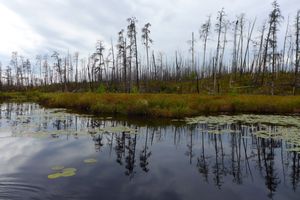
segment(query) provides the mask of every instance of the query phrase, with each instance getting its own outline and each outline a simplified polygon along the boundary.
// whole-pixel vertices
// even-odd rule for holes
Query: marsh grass
[[[168,117],[177,118],[207,114],[214,114],[227,113],[232,114],[243,113],[266,114],[293,114],[300,113],[300,96],[276,96],[254,95],[238,95],[212,96],[192,94],[116,94],[108,93],[104,94],[90,93],[42,93],[38,95],[38,102],[47,107],[66,108],[98,115],[103,114],[139,115],[157,117]]]

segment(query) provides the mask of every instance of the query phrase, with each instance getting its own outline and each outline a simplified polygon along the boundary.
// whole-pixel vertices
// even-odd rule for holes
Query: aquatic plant
[[[100,130],[101,132],[114,133],[123,133],[121,132],[130,133],[136,133],[136,130],[126,126],[116,126],[112,127],[108,127],[102,128]]]
[[[76,173],[77,169],[73,168],[65,168],[62,166],[55,166],[51,168],[53,170],[58,172],[53,173],[48,175],[48,179],[56,179],[62,177],[70,177],[76,175]]]

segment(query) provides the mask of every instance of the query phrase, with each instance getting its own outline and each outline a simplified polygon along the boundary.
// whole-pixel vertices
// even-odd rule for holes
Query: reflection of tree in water
[[[271,158],[275,159],[274,156],[266,156],[266,148],[271,149],[268,153],[269,154],[275,153],[271,148],[277,148],[280,143],[273,140],[272,146],[268,146],[261,144],[255,144],[259,147],[257,152],[261,152],[262,155],[256,154],[252,151],[248,153],[249,148],[255,148],[254,137],[246,138],[250,133],[248,128],[242,127],[238,125],[231,125],[231,127],[219,127],[220,130],[225,129],[223,130],[230,129],[236,131],[240,131],[242,132],[237,132],[225,134],[210,134],[205,131],[201,131],[201,152],[197,159],[197,166],[199,173],[203,175],[205,183],[209,181],[209,163],[214,163],[211,167],[213,176],[212,179],[217,188],[221,188],[224,181],[224,177],[228,174],[233,177],[232,182],[238,184],[243,184],[243,178],[250,176],[253,180],[251,165],[250,161],[259,158],[263,164],[266,163],[266,166],[262,165],[263,169],[266,169],[266,184],[268,189],[273,192],[276,190],[277,186],[280,182],[277,173],[275,173],[275,165]],[[229,151],[225,151],[223,145],[225,137],[228,141],[230,145]],[[208,151],[209,147],[204,144],[212,142],[213,151]],[[206,130],[209,128],[205,125],[202,125],[201,129]],[[252,144],[250,141],[250,147],[248,144],[251,138]],[[264,155],[261,149],[265,151],[265,157]]]
[[[199,173],[203,175],[205,182],[208,183],[209,164],[207,164],[209,163],[205,160],[209,158],[205,156],[205,145],[204,136],[204,132],[202,132],[201,135],[202,136],[201,139],[201,153],[199,157],[197,159],[197,166]]]
[[[294,191],[296,191],[297,188],[299,183],[300,177],[300,154],[298,154],[295,152],[293,152],[292,159],[291,174],[290,173],[291,183]]]
[[[122,134],[117,134],[116,137],[116,143],[115,150],[117,158],[116,161],[121,165],[123,165],[123,159],[125,152],[125,133],[120,133]]]
[[[275,169],[274,158],[275,157],[274,148],[276,148],[278,146],[278,142],[276,142],[272,139],[261,139],[261,143],[263,160],[265,172],[265,184],[269,191],[268,197],[269,196],[271,199],[276,191],[278,184],[280,184],[280,180],[277,173]]]
[[[55,120],[53,123],[53,127],[57,130],[63,130],[64,128],[65,126],[66,128],[66,121],[64,120]]]
[[[222,141],[222,136],[220,135],[213,135],[214,146],[215,152],[215,164],[212,166],[213,170],[214,171],[212,171],[214,175],[213,180],[217,188],[218,187],[220,189],[223,183],[223,181],[224,167],[222,162],[224,154],[221,152],[223,152],[222,145],[220,146],[219,147],[218,143],[222,144],[223,143],[217,141]]]
[[[244,182],[242,182],[241,163],[241,134],[236,135],[235,133],[231,133],[231,138],[230,142],[231,148],[231,169],[229,173],[230,174],[233,176],[233,182],[237,184],[241,184]]]
[[[187,149],[188,149],[186,153],[184,154],[187,155],[189,158],[189,163],[192,164],[192,160],[194,156],[193,151],[193,132],[195,129],[194,125],[193,127],[192,125],[189,129],[189,140],[187,145]]]
[[[126,135],[127,143],[127,145],[125,145],[125,149],[127,150],[127,155],[125,157],[125,164],[126,162],[125,168],[127,169],[125,173],[125,174],[131,178],[133,178],[135,171],[134,173],[135,161],[136,141],[136,134],[133,136],[129,135]]]
[[[131,178],[133,178],[134,175],[135,161],[136,145],[137,137],[135,133],[133,137],[133,135],[127,134],[123,132],[124,133],[118,134],[116,136],[116,143],[115,150],[117,158],[116,161],[121,165],[123,165],[125,162],[125,167],[126,169],[125,174]]]
[[[101,126],[101,125],[105,126],[105,121],[103,121],[95,119],[91,118],[93,119],[88,120],[87,124],[86,126],[91,129],[90,130],[92,133],[92,130]]]
[[[5,109],[3,110],[5,110],[5,114],[4,114],[6,119],[11,120],[9,119],[13,119],[12,118],[13,104],[11,103],[6,103]]]
[[[147,127],[146,134],[145,143],[143,148],[141,152],[140,153],[140,167],[141,167],[143,171],[147,172],[149,171],[148,164],[149,164],[148,160],[152,153],[150,152],[152,151],[148,151],[149,147],[148,149],[148,129]]]
[[[91,136],[93,137],[94,145],[95,145],[95,149],[98,153],[103,145],[104,145],[102,141],[103,139],[103,134],[97,134],[99,135],[95,135]]]
[[[73,120],[72,117],[69,116],[64,119],[57,119],[53,122],[52,126],[53,124],[53,128],[55,128],[57,130],[66,130],[70,128],[70,126],[71,128],[73,124]]]

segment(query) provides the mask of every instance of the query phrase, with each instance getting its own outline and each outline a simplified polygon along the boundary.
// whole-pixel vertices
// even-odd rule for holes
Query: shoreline
[[[140,94],[106,93],[101,94],[97,93],[51,93],[29,92],[17,92],[15,93],[1,93],[0,98],[2,101],[13,100],[19,102],[31,101],[38,103],[43,106],[53,108],[64,108],[97,116],[105,115],[122,116],[140,116],[154,118],[181,118],[205,115],[232,114],[300,114],[300,96],[279,96],[257,95],[239,95],[231,96],[229,95],[215,96],[192,94]]]

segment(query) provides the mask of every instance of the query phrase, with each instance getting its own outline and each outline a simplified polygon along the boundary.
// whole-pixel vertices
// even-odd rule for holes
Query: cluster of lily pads
[[[58,120],[63,121],[71,120],[75,117],[81,117],[78,119],[83,119],[89,116],[85,116],[66,113],[64,109],[36,109],[34,111],[20,115],[15,116],[13,120],[14,120],[17,125],[13,126],[12,135],[14,137],[29,137],[40,138],[57,137],[65,135],[71,135],[76,137],[79,136],[85,136],[93,134],[113,133],[117,133],[124,132],[128,134],[136,134],[137,130],[127,126],[112,126],[108,123],[106,127],[96,127],[92,128],[83,126],[79,128],[69,127],[65,130],[56,130],[44,128],[40,125],[46,123],[44,122],[50,123],[54,122]],[[107,117],[105,118],[101,118],[101,120],[111,120],[111,117]]]
[[[68,177],[76,175],[76,173],[77,169],[73,168],[64,168],[64,166],[56,166],[52,167],[52,171],[53,170],[57,172],[48,175],[48,179],[56,179],[62,177]]]
[[[66,168],[63,166],[53,166],[55,167],[50,168],[56,172],[48,175],[48,179],[55,179],[63,177],[68,177],[75,176],[77,171],[77,169],[75,168]],[[84,163],[89,164],[93,164],[97,162],[97,160],[93,158],[88,158],[90,159],[86,159],[85,158]]]
[[[235,133],[239,133],[239,130],[224,129],[219,127],[234,124],[241,124],[242,127],[248,128],[255,137],[265,139],[283,140],[290,145],[289,151],[296,152],[300,154],[300,116],[291,116],[269,115],[236,115],[232,116],[224,115],[219,116],[201,116],[193,118],[186,118],[185,120],[187,124],[204,124],[208,125],[208,130],[206,130],[207,133],[214,134]],[[272,126],[274,128],[269,128]]]
[[[221,125],[226,124],[233,124],[237,123],[250,124],[264,124],[282,126],[291,126],[300,128],[300,117],[298,116],[291,116],[269,115],[255,115],[249,114],[247,115],[236,115],[228,116],[230,115],[209,116],[202,116],[191,118],[186,118],[185,120],[187,124],[217,124]]]
[[[95,128],[92,130],[88,128],[84,129],[77,130],[68,129],[70,130],[43,130],[35,131],[33,130],[35,126],[24,126],[20,127],[16,127],[14,130],[13,128],[12,136],[15,137],[23,137],[40,138],[57,137],[65,135],[79,136],[83,136],[99,134],[110,133],[124,133],[122,132],[129,134],[137,134],[137,129],[133,129],[129,127],[125,126],[113,126],[115,127],[108,126],[104,128],[99,128],[97,129]]]

